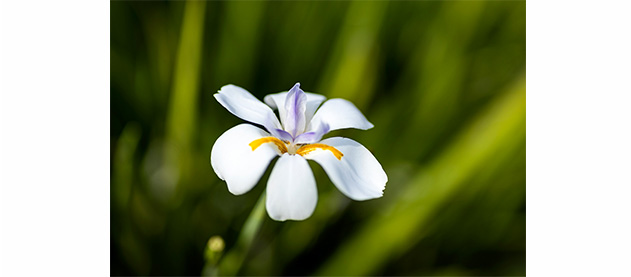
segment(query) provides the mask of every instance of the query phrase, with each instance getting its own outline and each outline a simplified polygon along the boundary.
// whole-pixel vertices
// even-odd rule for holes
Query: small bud
[[[208,243],[208,247],[211,252],[221,252],[224,250],[225,244],[223,239],[219,236],[213,236],[209,239]]]
[[[225,247],[225,243],[221,236],[214,235],[208,240],[207,247],[205,251],[206,263],[206,269],[204,269],[204,275],[217,275],[215,274],[209,274],[216,271],[216,267],[223,253]]]

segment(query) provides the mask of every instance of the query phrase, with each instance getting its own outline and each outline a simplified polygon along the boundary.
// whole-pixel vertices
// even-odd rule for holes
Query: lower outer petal
[[[339,161],[329,150],[317,150],[305,155],[305,159],[310,159],[315,161],[321,165],[335,186],[344,194],[350,198],[356,200],[366,200],[381,197],[388,179],[386,174],[381,165],[368,149],[356,141],[347,138],[337,137],[332,137],[319,142],[334,147],[344,155]]]
[[[260,138],[270,136],[268,133],[259,128],[249,124],[240,124],[224,132],[216,141],[211,151],[211,164],[215,172],[219,178],[226,181],[229,191],[236,196],[247,192],[255,186],[264,173],[270,162],[273,158],[279,155],[276,148],[271,144],[266,143],[260,146],[253,151],[249,143]]]
[[[311,216],[315,209],[317,202],[317,189],[315,179],[307,161],[302,156],[289,154],[285,153],[279,158],[270,175],[267,186],[266,203],[266,209],[269,215],[272,219],[280,221],[291,220],[303,220]]]

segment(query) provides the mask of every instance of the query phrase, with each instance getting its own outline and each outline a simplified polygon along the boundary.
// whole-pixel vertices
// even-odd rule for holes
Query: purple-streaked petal
[[[264,101],[268,105],[273,109],[278,109],[281,122],[285,120],[286,115],[285,105],[285,101],[289,92],[280,92],[265,96]],[[306,107],[305,116],[306,123],[310,122],[317,109],[324,100],[326,100],[326,97],[320,94],[305,92],[307,99]]]
[[[306,132],[316,131],[320,128],[322,124],[327,124],[330,131],[339,129],[352,128],[366,130],[375,126],[371,123],[370,123],[354,104],[346,100],[337,98],[339,99],[331,99],[327,101],[318,109],[307,127]]]
[[[296,83],[288,93],[285,100],[285,111],[286,109],[285,119],[282,123],[285,130],[291,134],[294,138],[298,134],[304,132],[306,121],[305,115],[307,98],[306,94],[300,88],[300,83]]]
[[[324,123],[319,125],[319,128],[315,131],[313,131],[305,133],[299,135],[294,139],[294,143],[299,143],[297,144],[306,143],[314,143],[320,141],[323,135],[329,132],[329,128],[327,124],[325,123]]]
[[[309,132],[298,135],[293,141],[297,144],[312,143],[318,142],[321,139],[322,135],[315,132]]]
[[[282,140],[292,142],[294,139],[291,134],[281,129],[272,129],[274,130],[270,131],[274,136]]]

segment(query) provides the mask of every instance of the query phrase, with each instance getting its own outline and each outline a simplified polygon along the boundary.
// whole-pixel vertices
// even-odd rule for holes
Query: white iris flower
[[[374,127],[351,102],[343,99],[330,99],[319,107],[326,98],[322,95],[304,92],[297,82],[290,91],[267,95],[264,100],[267,105],[260,101],[244,89],[233,85],[225,85],[214,95],[218,102],[234,115],[246,121],[263,126],[265,130],[250,124],[240,124],[228,130],[217,139],[211,151],[211,164],[218,177],[226,181],[229,191],[235,195],[240,195],[252,189],[264,173],[273,158],[280,156],[272,171],[267,184],[266,209],[271,218],[277,220],[304,220],[312,214],[316,206],[318,196],[315,179],[307,161],[312,160],[320,164],[336,187],[344,194],[353,200],[366,200],[381,197],[387,181],[387,175],[372,153],[359,143],[348,138],[334,137],[321,140],[323,135],[333,130],[348,128],[367,130]],[[279,110],[280,122],[276,116],[271,108]]]

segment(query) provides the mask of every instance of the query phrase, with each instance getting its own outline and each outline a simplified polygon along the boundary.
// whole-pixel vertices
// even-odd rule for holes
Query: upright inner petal
[[[306,112],[307,97],[303,90],[300,89],[300,83],[296,83],[288,93],[286,97],[285,103],[285,107],[286,113],[284,118],[281,116],[282,123],[285,130],[291,134],[294,138],[298,135],[304,132],[306,123],[305,110]]]
[[[266,95],[264,99],[265,103],[269,105],[273,109],[277,109],[282,123],[284,121],[286,116],[285,103],[286,98],[289,91]],[[317,109],[327,97],[319,94],[304,92],[307,97],[305,116],[306,121],[305,125],[305,129],[308,128],[309,123],[314,115]]]

